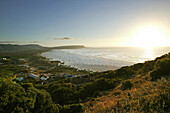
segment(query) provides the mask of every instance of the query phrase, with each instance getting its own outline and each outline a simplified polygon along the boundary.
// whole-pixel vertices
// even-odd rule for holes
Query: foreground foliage
[[[22,86],[12,81],[7,79],[1,78],[0,81],[0,107],[0,112],[5,113],[6,111],[11,112],[33,112],[40,113],[47,112],[51,113],[58,112],[58,107],[54,104],[53,103],[51,97],[47,92],[43,90],[39,90],[35,88],[34,88],[32,84],[22,84]]]
[[[141,81],[141,79],[137,79],[139,80],[135,80],[135,82],[143,82],[141,83],[135,83],[134,87],[130,90],[121,91],[119,87],[116,89],[108,93],[108,94],[85,103],[86,111],[88,113],[96,113],[100,112],[104,113],[113,112],[137,112],[153,112],[157,113],[166,112],[170,111],[168,110],[170,103],[170,94],[169,96],[170,88],[170,83],[164,79],[160,80],[157,82]]]

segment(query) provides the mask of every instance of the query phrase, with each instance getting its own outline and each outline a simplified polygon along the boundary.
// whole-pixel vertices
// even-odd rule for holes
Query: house
[[[37,70],[33,67],[30,67],[31,72],[32,71],[33,71]]]
[[[43,77],[39,78],[42,80],[47,80],[49,78],[47,77],[48,78]]]
[[[24,80],[27,75],[28,74],[19,73],[17,74],[15,74],[16,79],[19,81],[20,81]]]
[[[24,77],[18,77],[17,80],[20,81],[24,80]]]
[[[28,77],[35,78],[35,79],[39,78],[39,76],[34,74],[28,74]]]

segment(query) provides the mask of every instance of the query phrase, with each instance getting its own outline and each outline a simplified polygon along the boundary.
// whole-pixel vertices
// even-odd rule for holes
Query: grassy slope
[[[170,94],[170,87],[169,76],[166,76],[166,79],[164,78],[154,81],[150,80],[153,78],[150,76],[150,72],[154,71],[154,66],[157,61],[161,59],[168,58],[170,58],[170,54],[169,54],[161,56],[153,61],[146,62],[143,64],[136,64],[132,66],[129,67],[134,70],[135,70],[135,74],[132,76],[128,78],[124,79],[125,80],[129,80],[133,83],[133,87],[131,89],[123,90],[122,89],[122,85],[123,81],[114,89],[109,90],[100,92],[98,97],[94,98],[87,102],[83,103],[84,107],[85,105],[86,111],[88,113],[98,113],[123,112],[163,112],[170,111],[169,109],[170,97],[169,92]],[[109,72],[105,72],[104,78],[105,77],[109,76],[111,78],[117,74],[110,74],[108,73],[113,73],[115,72],[111,72],[107,71]],[[103,75],[104,73],[100,74]]]

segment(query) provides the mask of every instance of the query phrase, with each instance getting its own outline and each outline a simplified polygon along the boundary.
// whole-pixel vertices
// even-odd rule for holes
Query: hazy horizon
[[[9,45],[7,44],[12,45],[39,45],[43,47],[55,47],[68,46],[83,46],[89,48],[113,48],[111,47],[119,48],[123,47],[124,49],[124,47],[135,48],[157,48],[166,47],[170,47],[170,46],[164,46],[150,47],[143,47],[129,46],[88,46],[81,44],[67,44],[59,45],[47,46],[35,43],[27,43],[21,44],[15,43],[17,44],[13,43],[0,43],[0,45],[4,44],[2,45]]]

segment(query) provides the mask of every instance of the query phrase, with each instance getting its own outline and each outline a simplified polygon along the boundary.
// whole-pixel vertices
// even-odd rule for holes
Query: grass
[[[147,76],[143,77],[144,76],[139,76],[130,80],[134,85],[131,90],[127,90],[123,91],[121,89],[121,84],[117,87],[111,91],[106,95],[99,97],[85,103],[84,104],[84,105],[86,109],[86,113],[98,113],[119,112],[155,112],[159,113],[163,112],[168,111],[169,106],[168,106],[170,103],[170,94],[169,96],[170,88],[170,84],[167,80],[163,79],[160,80],[155,82],[146,80]]]

